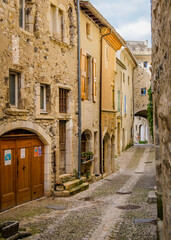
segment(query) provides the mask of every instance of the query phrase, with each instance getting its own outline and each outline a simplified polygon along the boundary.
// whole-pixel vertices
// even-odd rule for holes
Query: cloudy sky
[[[151,43],[151,22],[150,17],[151,15],[150,10],[151,12],[150,0],[89,0],[111,24],[119,33],[125,40],[148,40],[149,42],[149,46]]]

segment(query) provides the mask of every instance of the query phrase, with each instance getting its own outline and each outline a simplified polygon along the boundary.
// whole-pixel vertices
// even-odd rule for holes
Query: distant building
[[[134,120],[133,111],[133,76],[134,70],[137,65],[135,58],[129,49],[124,47],[119,51],[117,53],[116,68],[115,97],[117,116],[117,135],[116,148],[115,148],[117,153],[120,154],[128,145],[133,143],[133,118]],[[118,131],[119,127],[120,125],[120,131]]]
[[[138,67],[134,70],[134,118],[134,142],[137,143],[140,141],[145,142],[151,143],[153,141],[152,140],[147,119],[147,104],[149,103],[148,96],[148,89],[150,88],[151,84],[151,48],[148,47],[148,41],[142,42],[144,41],[127,41],[127,44],[130,49],[134,55],[138,63]]]

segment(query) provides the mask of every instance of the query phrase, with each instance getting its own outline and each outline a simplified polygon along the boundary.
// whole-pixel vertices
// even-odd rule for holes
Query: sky
[[[143,41],[148,40],[149,44],[150,47],[151,43],[151,5],[150,0],[89,0],[96,8],[109,22],[116,30],[125,40],[136,40]]]

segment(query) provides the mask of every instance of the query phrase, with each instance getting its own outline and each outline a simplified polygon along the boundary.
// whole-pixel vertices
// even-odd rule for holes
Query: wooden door
[[[13,207],[16,203],[15,194],[16,189],[15,184],[16,173],[15,160],[15,141],[11,140],[7,141],[0,141],[0,187],[0,209],[3,210]]]
[[[44,153],[44,147],[42,143],[39,139],[33,139],[32,142],[32,154],[31,171],[31,177],[32,195],[32,200],[35,199],[39,198],[44,195],[44,163],[43,159]]]
[[[66,122],[64,121],[59,121],[59,144],[60,158],[59,156],[60,164],[60,168],[59,170],[60,174],[65,174],[66,172]]]
[[[13,139],[9,138],[8,140],[4,140],[0,141],[0,211],[2,211],[25,202],[39,198],[44,195],[44,147],[41,141],[37,138],[17,138]]]
[[[31,171],[31,140],[17,140],[16,143],[16,162],[17,168],[16,187],[16,191],[17,205],[31,200],[31,184],[30,179]]]

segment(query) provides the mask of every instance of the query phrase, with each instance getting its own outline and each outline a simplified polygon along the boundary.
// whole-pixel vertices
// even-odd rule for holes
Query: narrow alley
[[[43,198],[14,208],[6,212],[0,213],[0,222],[7,220],[18,220],[20,223],[20,230],[32,233],[28,239],[72,240],[100,240],[104,239],[127,240],[152,240],[157,239],[156,228],[157,209],[153,197],[148,198],[149,193],[155,189],[154,149],[153,145],[135,145],[127,150],[117,158],[118,172],[90,185],[89,189],[74,196],[65,198]],[[48,208],[50,205],[52,208]]]

